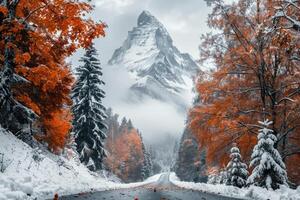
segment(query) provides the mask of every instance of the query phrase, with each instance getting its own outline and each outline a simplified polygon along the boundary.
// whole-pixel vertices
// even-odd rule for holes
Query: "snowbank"
[[[203,191],[210,193],[220,194],[221,195],[229,197],[233,197],[245,199],[268,200],[266,199],[277,200],[300,200],[300,186],[295,190],[290,189],[284,186],[283,186],[279,189],[275,191],[253,186],[252,186],[248,188],[243,188],[241,189],[233,186],[219,185],[215,185],[202,183],[184,182],[180,181],[178,177],[177,177],[175,173],[171,173],[170,178],[171,182],[179,187],[196,190]]]
[[[2,154],[3,156],[3,172],[0,172],[0,200],[28,200],[37,198],[42,200],[53,197],[55,193],[62,195],[91,191],[92,190],[103,190],[123,188],[134,187],[149,183],[157,180],[160,177],[152,177],[144,182],[129,184],[123,184],[111,182],[104,178],[92,173],[84,166],[73,159],[69,160],[61,156],[57,156],[38,149],[33,149],[29,146],[16,138],[11,134],[0,128],[0,170],[2,165],[1,166]]]

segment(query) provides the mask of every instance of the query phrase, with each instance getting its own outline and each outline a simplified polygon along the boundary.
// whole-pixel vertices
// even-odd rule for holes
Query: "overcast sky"
[[[170,134],[177,137],[181,136],[184,126],[186,117],[186,113],[179,113],[174,106],[151,99],[147,99],[141,104],[137,105],[127,104],[123,98],[131,85],[127,71],[120,66],[117,70],[105,64],[111,57],[115,49],[119,48],[127,37],[129,31],[137,25],[137,19],[139,15],[143,10],[147,10],[159,20],[166,28],[170,34],[176,47],[183,53],[189,53],[194,59],[198,59],[200,39],[200,35],[209,31],[206,25],[207,17],[209,10],[204,0],[94,0],[93,2],[96,6],[92,15],[95,20],[101,20],[109,26],[106,30],[106,37],[98,39],[95,42],[103,66],[106,96],[104,103],[106,107],[112,107],[114,112],[132,119],[134,125],[141,130],[146,140],[157,141],[157,137],[162,137],[163,134]],[[74,66],[77,66],[81,52],[74,56],[71,61]]]

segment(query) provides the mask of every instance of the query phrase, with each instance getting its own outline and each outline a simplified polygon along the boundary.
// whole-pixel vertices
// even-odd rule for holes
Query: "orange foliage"
[[[124,128],[120,129],[110,129],[114,133],[108,133],[108,137],[106,140],[106,150],[108,151],[108,155],[105,161],[106,164],[111,171],[124,181],[128,182],[132,181],[136,181],[136,178],[138,177],[142,167],[144,159],[142,148],[142,141],[140,136],[135,128]]]
[[[300,116],[300,95],[299,91],[300,81],[300,61],[290,59],[292,56],[299,55],[300,42],[298,33],[285,28],[285,21],[280,22],[277,26],[282,28],[273,29],[274,23],[271,17],[275,13],[274,9],[282,1],[259,1],[248,3],[244,0],[235,3],[226,7],[218,1],[213,5],[213,13],[209,19],[209,26],[220,30],[222,34],[213,35],[209,34],[205,36],[201,47],[201,57],[202,61],[213,60],[217,68],[211,73],[209,78],[199,77],[196,88],[200,98],[199,104],[194,106],[190,113],[191,120],[190,125],[201,145],[207,147],[207,159],[212,166],[217,165],[221,166],[228,162],[228,152],[233,142],[237,143],[245,160],[249,161],[252,149],[256,142],[257,132],[257,121],[267,117],[274,122],[272,128],[279,140],[276,145],[287,163],[299,160],[299,153],[289,154],[290,152],[299,148],[300,130],[299,120]],[[293,174],[298,174],[296,179],[299,183],[299,166],[288,165],[288,172],[290,177],[295,178]],[[258,6],[256,12],[252,11],[253,6]]]
[[[30,82],[14,85],[14,94],[18,100],[33,110],[39,117],[38,121],[42,132],[38,137],[47,142],[52,150],[57,151],[63,148],[70,128],[70,122],[71,118],[70,110],[71,100],[69,96],[73,80],[69,67],[65,62],[65,59],[81,47],[87,48],[95,37],[104,36],[104,29],[106,25],[102,23],[97,23],[90,19],[84,16],[93,10],[92,6],[87,3],[77,1],[59,0],[48,1],[44,0],[37,0],[33,2],[30,0],[20,0],[16,8],[16,17],[19,20],[12,20],[11,23],[1,23],[7,14],[6,8],[1,7],[0,12],[4,15],[0,15],[0,31],[1,29],[0,43],[1,55],[4,55],[4,38],[9,35],[14,35],[14,41],[10,46],[15,50],[15,57],[14,61],[16,65],[15,71]],[[3,57],[0,61],[2,66]]]
[[[7,15],[8,11],[6,7],[4,6],[0,6],[0,12],[4,14],[5,15]]]
[[[16,99],[20,102],[26,102],[26,105],[33,110],[33,113],[34,111],[37,115],[41,115],[41,111],[39,107],[36,103],[32,101],[30,97],[29,98],[27,94],[21,94],[16,97]]]
[[[47,143],[48,141],[49,147],[52,151],[57,152],[61,150],[65,146],[65,142],[67,138],[67,134],[57,134],[60,133],[68,133],[69,129],[71,128],[71,124],[65,122],[69,122],[71,120],[71,116],[69,112],[70,111],[62,110],[52,112],[51,118],[45,118],[43,122],[42,122],[47,133],[46,137],[44,138]]]

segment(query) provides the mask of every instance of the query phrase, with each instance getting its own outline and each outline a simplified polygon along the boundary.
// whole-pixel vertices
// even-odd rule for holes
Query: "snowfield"
[[[224,196],[231,197],[246,199],[265,200],[300,200],[300,186],[295,190],[288,188],[285,186],[283,186],[279,189],[275,191],[273,190],[268,190],[260,187],[252,186],[248,188],[243,188],[241,189],[237,187],[224,185],[216,185],[201,183],[187,182],[183,182],[179,180],[175,173],[171,173],[170,176],[170,181],[177,186],[182,188],[196,190],[204,192],[211,193],[219,194]]]
[[[64,195],[90,191],[95,190],[103,191],[104,190],[135,187],[159,180],[160,175],[153,176],[143,182],[128,184],[123,184],[116,182],[109,181],[109,179],[91,172],[84,166],[76,161],[75,159],[67,159],[62,156],[56,156],[44,150],[37,149],[33,149],[25,143],[19,140],[10,133],[0,128],[0,169],[3,168],[3,172],[0,172],[0,200],[28,200],[32,199],[43,200],[48,198],[52,199],[55,193],[59,193],[59,196]],[[3,164],[2,166],[2,154],[3,156]]]

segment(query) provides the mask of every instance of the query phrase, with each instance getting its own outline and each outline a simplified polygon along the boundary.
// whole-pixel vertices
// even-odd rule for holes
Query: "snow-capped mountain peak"
[[[136,25],[140,26],[150,24],[160,24],[158,20],[152,15],[151,14],[151,13],[147,11],[144,11],[139,15],[138,20],[138,24]]]
[[[109,62],[110,65],[116,65],[125,66],[128,71],[135,82],[131,88],[132,90],[137,96],[142,98],[146,96],[157,99],[167,101],[172,101],[181,106],[186,106],[186,93],[190,93],[193,81],[192,82],[193,77],[197,75],[199,68],[189,54],[182,54],[173,44],[171,36],[161,22],[148,11],[143,11],[139,16],[137,22],[137,26],[128,32],[128,36],[122,46],[116,50]]]

